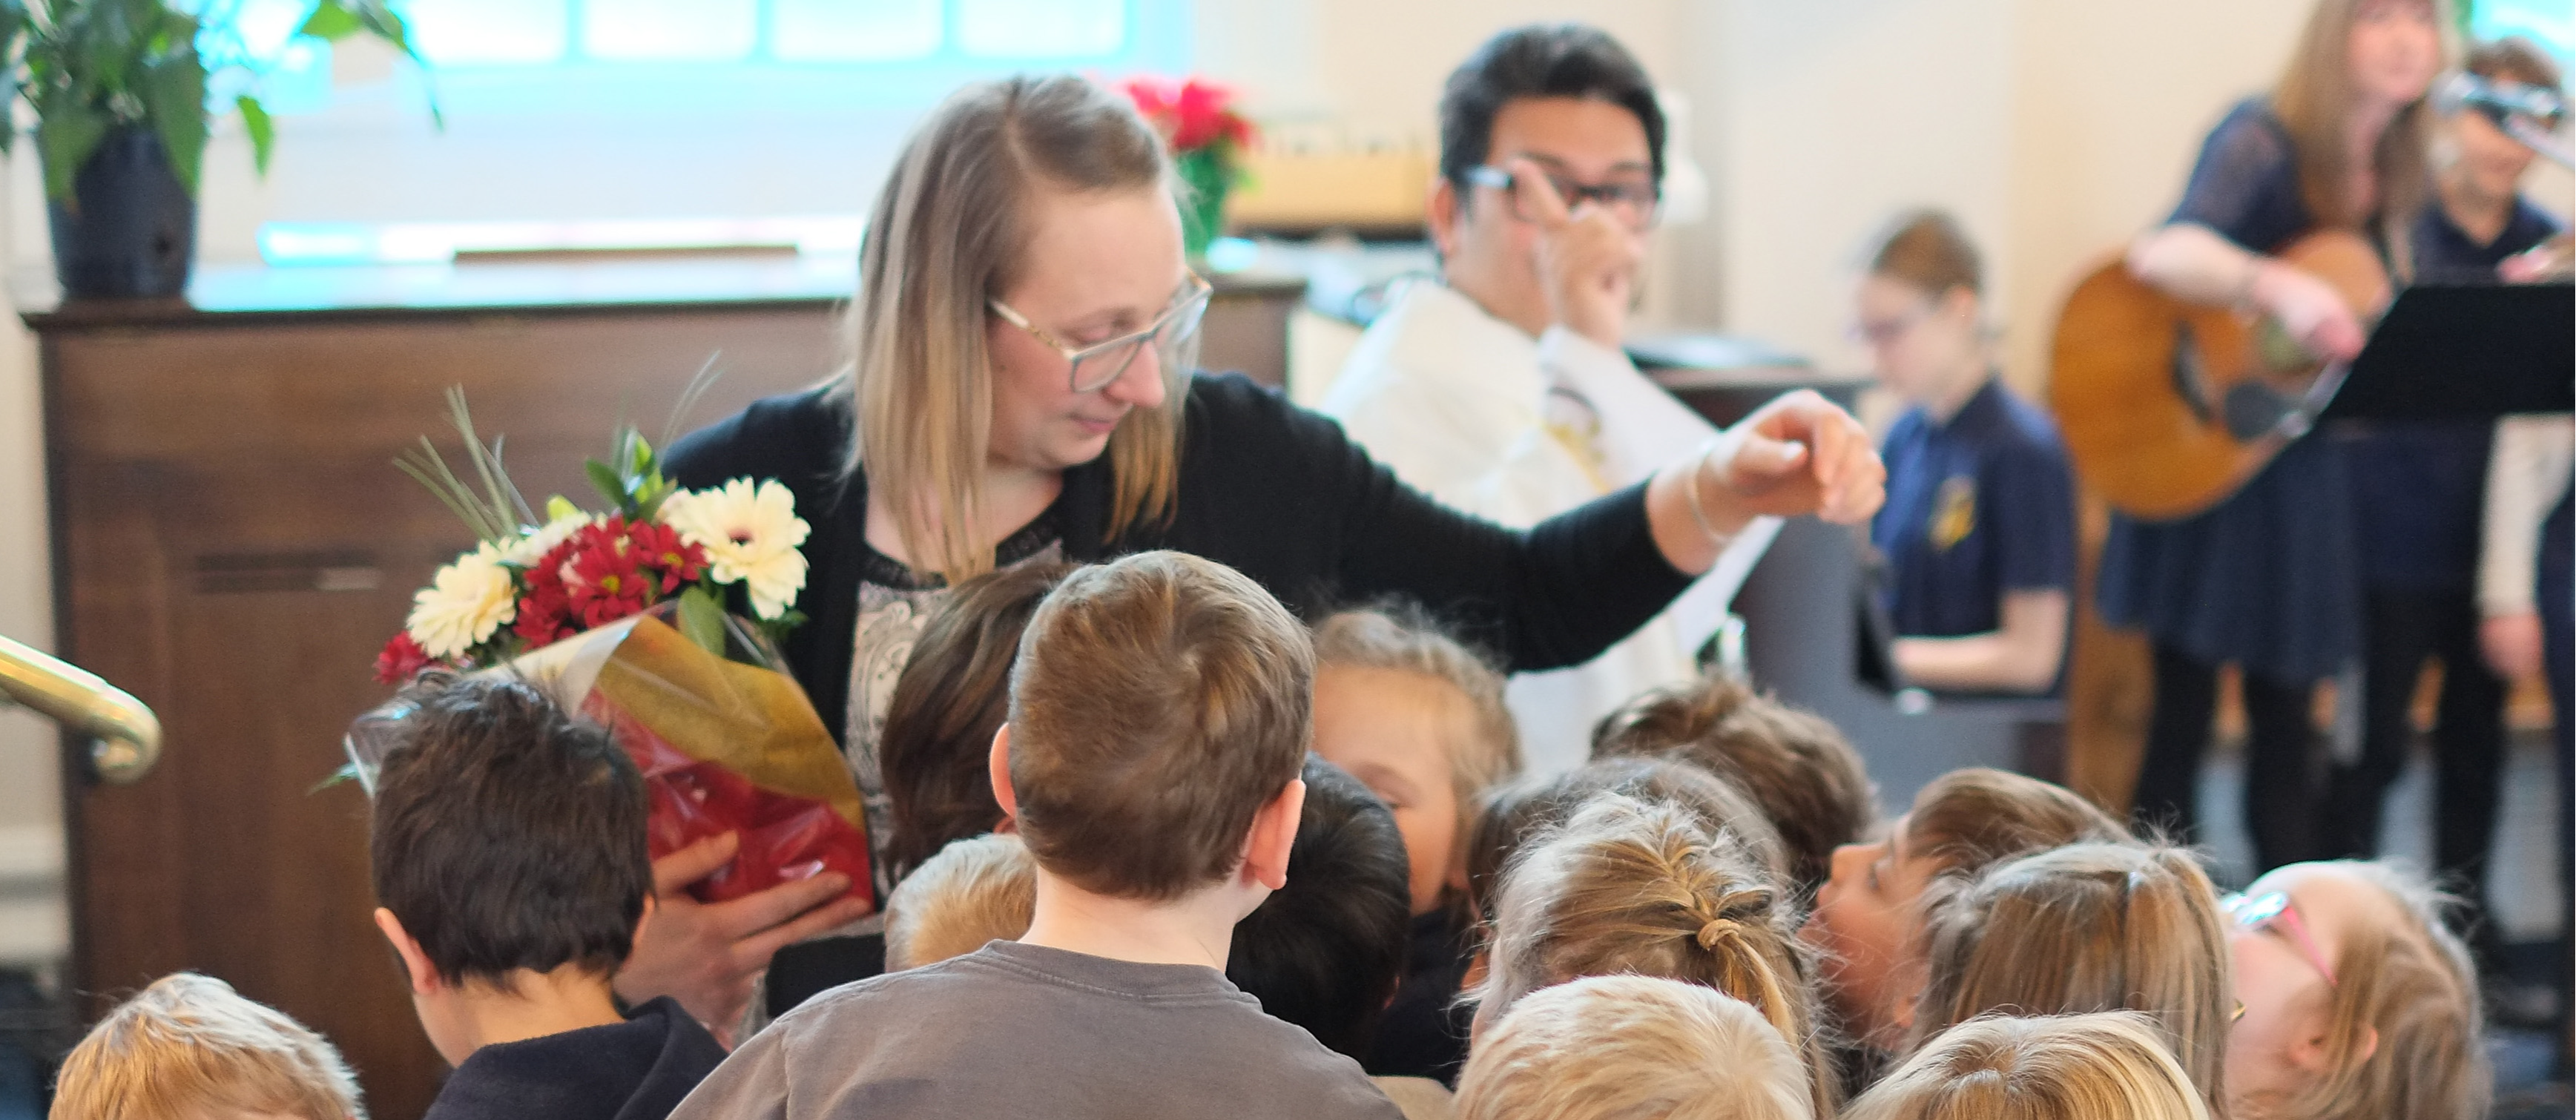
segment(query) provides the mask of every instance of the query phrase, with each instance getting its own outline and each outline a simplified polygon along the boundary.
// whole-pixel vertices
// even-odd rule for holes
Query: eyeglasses
[[[1149,345],[1154,346],[1164,375],[1168,380],[1195,364],[1199,330],[1213,290],[1207,281],[1192,272],[1166,309],[1146,329],[1080,348],[1059,340],[998,299],[987,301],[991,312],[1063,355],[1068,360],[1068,380],[1073,393],[1097,391],[1118,380]]]
[[[1887,346],[1901,338],[1915,326],[1931,315],[1933,308],[1928,304],[1906,315],[1890,320],[1855,322],[1847,331],[1853,341],[1873,346]]]
[[[2278,928],[2312,967],[2316,969],[2332,988],[2339,985],[2332,965],[2316,945],[2290,895],[2284,891],[2272,891],[2257,895],[2230,895],[2221,905],[2240,930],[2258,931],[2268,928]],[[2235,1006],[2231,1020],[2240,1019],[2246,1011],[2240,1000]]]
[[[1584,184],[1555,175],[1547,175],[1547,184],[1570,210],[1586,202],[1597,203],[1632,229],[1641,230],[1651,228],[1660,218],[1660,188],[1648,178],[1632,178],[1597,184]],[[1514,216],[1523,221],[1538,221],[1540,216],[1530,213],[1521,193],[1514,189],[1516,177],[1512,171],[1488,165],[1470,167],[1464,175],[1471,185],[1487,187],[1505,193]]]

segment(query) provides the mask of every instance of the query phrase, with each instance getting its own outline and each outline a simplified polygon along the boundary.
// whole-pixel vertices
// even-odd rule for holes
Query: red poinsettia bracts
[[[1161,132],[1174,155],[1187,154],[1222,142],[1240,148],[1250,145],[1254,134],[1249,120],[1231,108],[1236,93],[1229,87],[1195,78],[1182,81],[1153,76],[1139,76],[1121,83],[1119,88],[1134,102],[1141,114]]]

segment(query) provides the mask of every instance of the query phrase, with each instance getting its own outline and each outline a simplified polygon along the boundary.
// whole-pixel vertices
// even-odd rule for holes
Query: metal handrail
[[[90,754],[98,776],[109,783],[128,784],[141,779],[157,762],[163,742],[160,721],[146,705],[98,676],[0,635],[0,706],[11,700],[95,740]]]

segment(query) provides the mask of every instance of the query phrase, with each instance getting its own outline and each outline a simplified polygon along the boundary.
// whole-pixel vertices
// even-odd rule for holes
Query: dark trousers
[[[2242,677],[2249,732],[2242,812],[2254,848],[2258,872],[2308,857],[2311,810],[2315,795],[2315,731],[2310,714],[2314,682],[2282,682],[2248,671]],[[2197,842],[2197,785],[2201,764],[2213,733],[2217,691],[2217,667],[2160,642],[2154,648],[2154,702],[2132,812],[2140,827],[2165,830],[2176,841]]]
[[[2482,903],[2487,865],[2493,844],[2505,741],[2503,713],[2507,685],[2486,666],[2478,642],[2479,612],[2470,592],[2415,592],[2373,588],[2365,596],[2363,730],[2361,756],[2351,764],[2333,767],[2317,821],[2321,856],[2332,858],[2370,858],[2378,855],[2386,792],[2402,771],[2413,737],[2411,706],[2418,677],[2428,657],[2444,666],[2432,747],[2435,764],[2435,863],[2453,888]]]
[[[2576,512],[2571,512],[2574,494],[2562,498],[2544,524],[2537,575],[2537,595],[2544,640],[2544,661],[2553,707],[2559,801],[2557,807],[2560,880],[2565,885],[2576,872]],[[2557,952],[2556,981],[2561,996],[2560,1019],[2561,1045],[2557,1058],[2557,1072],[2568,1072],[2571,1009],[2576,1009],[2576,890],[2562,891],[2562,929]]]

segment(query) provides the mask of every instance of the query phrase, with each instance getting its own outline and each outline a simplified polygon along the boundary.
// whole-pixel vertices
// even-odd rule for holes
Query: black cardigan
[[[1584,663],[1656,615],[1691,582],[1666,561],[1653,541],[1640,484],[1516,533],[1450,510],[1401,483],[1346,438],[1340,427],[1237,375],[1194,377],[1186,400],[1175,512],[1168,525],[1134,527],[1114,541],[1104,539],[1112,490],[1107,456],[1067,471],[1057,509],[1066,558],[1083,563],[1139,551],[1170,548],[1226,563],[1262,584],[1302,619],[1392,595],[1418,600],[1520,672]],[[841,476],[853,428],[845,394],[820,389],[765,399],[676,443],[668,452],[665,469],[681,486],[703,489],[737,477],[775,478],[789,486],[812,532],[803,548],[810,572],[798,605],[810,618],[788,638],[783,651],[801,684],[838,737],[851,669],[865,523],[865,479]]]

